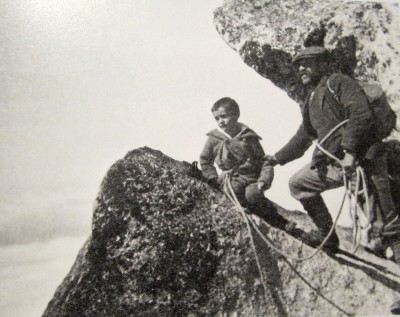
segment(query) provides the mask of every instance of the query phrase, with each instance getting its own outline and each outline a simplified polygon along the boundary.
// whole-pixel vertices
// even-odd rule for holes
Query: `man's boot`
[[[333,224],[332,218],[320,194],[317,196],[305,199],[299,200],[308,214],[318,228],[318,232],[313,234],[316,238],[313,244],[320,245],[329,233]],[[334,229],[325,244],[325,247],[329,249],[331,252],[336,253],[339,248],[339,239]]]
[[[388,177],[386,173],[382,174],[378,175],[372,175],[371,178],[376,190],[378,197],[380,210],[382,214],[384,225],[382,230],[382,234],[385,238],[392,237],[400,237],[400,220],[395,208],[395,206],[391,192],[390,183]]]
[[[381,233],[383,244],[383,252],[385,252],[386,258],[390,254],[392,259],[400,266],[400,220],[395,208],[395,206],[391,192],[390,184],[387,173],[379,173],[381,174],[371,176],[378,198],[380,211],[383,219],[383,228],[381,229]]]

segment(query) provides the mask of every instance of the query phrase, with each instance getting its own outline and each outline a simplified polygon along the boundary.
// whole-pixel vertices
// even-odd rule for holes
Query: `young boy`
[[[200,164],[203,175],[211,185],[222,186],[227,173],[231,174],[231,185],[234,192],[242,206],[246,208],[251,212],[261,217],[272,225],[280,228],[293,229],[294,225],[278,214],[276,208],[264,195],[264,191],[270,188],[273,180],[274,172],[273,167],[263,160],[265,154],[260,142],[261,138],[252,130],[245,125],[238,122],[240,114],[239,107],[235,100],[226,97],[217,101],[211,109],[213,115],[217,123],[218,127],[207,134],[208,138],[200,157]],[[214,163],[221,169],[222,173],[218,176]]]

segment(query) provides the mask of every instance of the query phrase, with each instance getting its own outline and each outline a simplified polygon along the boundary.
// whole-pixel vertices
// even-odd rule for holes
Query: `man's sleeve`
[[[365,138],[370,131],[372,124],[372,112],[366,96],[363,90],[355,80],[345,75],[343,75],[332,78],[332,89],[337,92],[337,96],[344,109],[346,118],[349,120],[343,132],[341,146],[345,149],[354,153],[357,153],[361,145],[365,142]]]
[[[200,160],[200,164],[202,171],[204,177],[209,180],[212,179],[218,179],[218,174],[216,169],[214,165],[215,156],[213,143],[211,138],[208,138],[202,152],[201,151]]]
[[[303,125],[300,125],[294,136],[290,139],[288,143],[279,150],[275,155],[276,159],[281,166],[296,159],[302,157],[307,150],[312,144],[312,138],[306,134]]]

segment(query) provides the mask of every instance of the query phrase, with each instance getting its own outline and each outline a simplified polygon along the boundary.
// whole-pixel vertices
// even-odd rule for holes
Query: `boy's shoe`
[[[313,247],[318,247],[322,244],[326,237],[321,231],[317,230],[312,230],[311,232],[307,233],[305,239],[308,244]],[[324,249],[329,252],[334,254],[338,252],[339,250],[339,246],[340,242],[336,232],[332,232],[329,238],[322,247]]]

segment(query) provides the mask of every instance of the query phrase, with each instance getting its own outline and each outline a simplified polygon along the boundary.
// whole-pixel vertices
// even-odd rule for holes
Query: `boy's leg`
[[[276,206],[264,196],[264,192],[259,190],[257,187],[257,183],[251,182],[247,179],[240,177],[236,177],[231,179],[231,185],[234,192],[238,200],[242,206],[248,209],[251,213],[255,214],[266,221],[270,224],[281,229],[286,229],[291,223],[286,219],[279,214],[278,214]],[[292,227],[296,227],[293,224]]]
[[[289,231],[294,229],[295,225],[289,221],[279,214],[276,207],[269,199],[265,197],[264,192],[258,189],[257,183],[252,183],[245,188],[245,196],[248,207],[252,213],[258,216],[263,219],[272,226]]]
[[[245,195],[245,191],[247,184],[247,183],[244,179],[237,177],[231,179],[231,185],[232,189],[241,205],[246,208],[247,208],[246,200]]]

